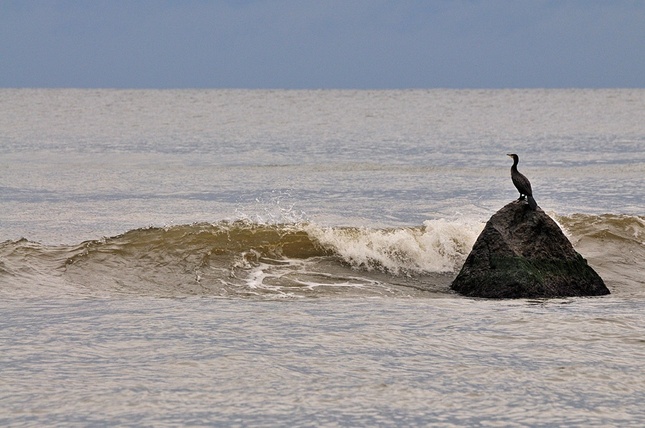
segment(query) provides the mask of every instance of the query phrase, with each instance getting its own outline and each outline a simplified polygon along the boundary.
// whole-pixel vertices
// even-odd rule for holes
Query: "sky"
[[[0,0],[0,87],[135,88],[363,89],[441,88],[645,88],[645,1],[639,0],[218,0],[35,0]]]

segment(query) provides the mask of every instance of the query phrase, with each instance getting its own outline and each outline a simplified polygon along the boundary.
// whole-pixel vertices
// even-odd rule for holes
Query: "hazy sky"
[[[96,0],[60,1],[0,0],[0,87],[229,88],[372,88],[645,87],[645,0],[325,0],[157,0]]]

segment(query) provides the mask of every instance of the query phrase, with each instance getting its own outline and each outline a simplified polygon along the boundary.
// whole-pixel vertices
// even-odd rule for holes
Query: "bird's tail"
[[[528,195],[527,194],[527,198],[529,206],[532,210],[536,210],[537,206],[537,204],[535,200],[532,196]]]

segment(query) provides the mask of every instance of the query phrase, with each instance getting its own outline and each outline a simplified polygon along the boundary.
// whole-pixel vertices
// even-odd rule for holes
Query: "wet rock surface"
[[[606,295],[610,293],[600,276],[588,265],[586,260],[576,251],[557,224],[541,209],[531,210],[525,201],[515,201],[506,205],[491,217],[475,243],[461,270],[451,285],[451,289],[465,296],[489,298],[541,298]]]

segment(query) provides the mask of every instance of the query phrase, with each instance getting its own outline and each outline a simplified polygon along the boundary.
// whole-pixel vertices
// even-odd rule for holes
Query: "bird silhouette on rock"
[[[519,200],[527,199],[529,207],[533,210],[537,210],[537,203],[533,197],[532,190],[530,182],[527,177],[522,174],[518,171],[517,166],[519,162],[519,156],[516,154],[506,154],[513,159],[513,164],[511,168],[511,175],[512,181],[516,188],[520,194]]]

